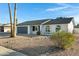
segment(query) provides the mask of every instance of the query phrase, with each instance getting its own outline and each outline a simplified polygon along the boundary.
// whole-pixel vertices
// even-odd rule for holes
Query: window
[[[61,30],[61,26],[59,25],[57,25],[56,29],[56,33],[57,32]]]
[[[50,26],[46,26],[46,32],[50,32]]]
[[[32,30],[35,31],[37,31],[37,26],[33,26]]]

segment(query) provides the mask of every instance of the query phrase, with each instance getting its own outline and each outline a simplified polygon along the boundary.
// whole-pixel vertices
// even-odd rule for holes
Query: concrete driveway
[[[24,54],[10,49],[0,46],[0,56],[27,56],[25,55]]]

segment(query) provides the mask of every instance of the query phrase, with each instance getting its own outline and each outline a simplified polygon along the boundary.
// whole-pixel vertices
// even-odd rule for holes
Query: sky
[[[17,15],[18,23],[20,23],[26,21],[34,20],[49,19],[53,19],[57,17],[74,17],[75,22],[78,23],[79,23],[79,3],[17,3]],[[0,3],[0,23],[3,23],[1,24],[6,23],[10,23],[9,12],[8,8],[8,4],[6,3]],[[14,12],[14,4],[10,4],[12,12],[12,18],[13,20]]]

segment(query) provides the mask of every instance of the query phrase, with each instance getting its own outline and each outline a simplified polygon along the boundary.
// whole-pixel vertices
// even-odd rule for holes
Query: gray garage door
[[[27,34],[27,27],[18,27],[17,30],[17,32],[23,34]]]

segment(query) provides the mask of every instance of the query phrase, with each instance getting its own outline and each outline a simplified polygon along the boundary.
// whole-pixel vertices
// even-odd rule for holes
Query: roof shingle
[[[57,18],[46,23],[43,25],[50,24],[66,24],[70,23],[73,18],[72,17],[70,18]]]
[[[61,18],[52,19],[46,19],[38,20],[28,21],[18,24],[19,25],[39,25],[46,21],[47,21],[49,22],[47,22],[42,25],[53,24],[66,24],[70,23],[73,18],[73,17],[68,18],[64,18],[60,17]],[[51,20],[49,21],[47,20]]]
[[[19,25],[39,25],[44,22],[50,19],[44,19],[42,20],[38,20],[28,21],[18,24]]]

